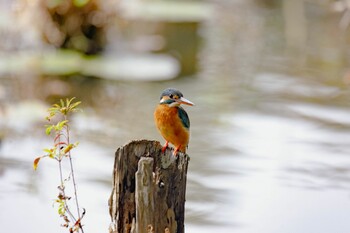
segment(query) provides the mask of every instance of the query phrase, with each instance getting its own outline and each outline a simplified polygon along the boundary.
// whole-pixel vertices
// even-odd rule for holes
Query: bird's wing
[[[186,112],[183,108],[179,107],[178,108],[178,116],[179,116],[181,121],[185,128],[189,129],[190,127],[190,121],[188,116]]]

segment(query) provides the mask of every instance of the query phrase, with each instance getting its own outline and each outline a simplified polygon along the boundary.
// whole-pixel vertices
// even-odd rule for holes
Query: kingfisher
[[[163,154],[167,148],[169,141],[175,148],[173,155],[176,156],[178,151],[185,153],[189,142],[190,134],[190,121],[188,115],[184,109],[179,105],[183,104],[191,106],[195,104],[183,97],[183,94],[179,90],[172,88],[167,88],[162,92],[160,97],[160,101],[155,110],[154,114],[154,118],[156,126],[162,136],[166,140],[165,144],[162,149]]]

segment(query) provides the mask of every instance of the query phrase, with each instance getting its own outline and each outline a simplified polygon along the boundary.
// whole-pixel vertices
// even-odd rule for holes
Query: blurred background
[[[53,204],[59,182],[56,163],[48,159],[42,160],[36,173],[32,168],[33,158],[43,154],[42,149],[51,145],[51,139],[44,135],[46,109],[61,98],[74,97],[81,100],[83,112],[76,113],[72,120],[72,140],[81,142],[73,153],[80,203],[87,211],[84,221],[85,232],[107,232],[110,221],[107,202],[111,191],[114,151],[132,139],[153,139],[165,142],[156,130],[153,121],[153,112],[162,90],[168,87],[179,88],[196,106],[186,108],[191,120],[191,139],[188,153],[192,157],[189,165],[186,210],[186,232],[291,233],[302,232],[315,233],[350,233],[350,93],[348,88],[350,83],[350,2],[346,0],[211,0],[204,1],[105,0],[0,0],[0,207],[0,226],[5,232],[65,232]]]

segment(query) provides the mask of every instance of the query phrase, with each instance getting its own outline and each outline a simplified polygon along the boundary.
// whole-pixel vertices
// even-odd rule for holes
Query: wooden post
[[[141,233],[146,233],[146,229],[151,229],[154,222],[154,212],[155,208],[154,207],[154,194],[153,171],[153,158],[147,157],[142,157],[138,163],[138,170],[136,173],[136,184],[135,195],[136,217],[136,232]]]
[[[184,211],[186,187],[187,170],[189,158],[186,154],[178,153],[177,157],[173,156],[173,149],[168,148],[164,154],[160,151],[162,147],[158,141],[138,140],[140,141],[133,141],[126,145],[117,149],[115,156],[115,161],[113,175],[113,187],[109,203],[110,214],[112,221],[109,231],[111,233],[184,233]]]

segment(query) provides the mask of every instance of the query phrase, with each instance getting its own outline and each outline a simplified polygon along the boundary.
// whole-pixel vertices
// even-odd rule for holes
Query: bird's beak
[[[194,106],[195,104],[183,97],[182,97],[177,101],[181,104],[185,104],[190,106]]]

